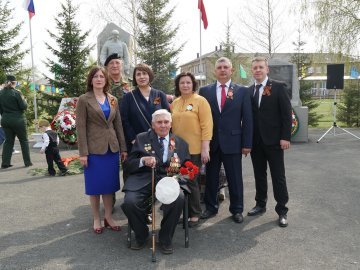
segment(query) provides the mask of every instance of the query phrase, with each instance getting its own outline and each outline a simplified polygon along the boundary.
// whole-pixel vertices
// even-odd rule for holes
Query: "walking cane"
[[[155,189],[155,168],[152,168],[152,262],[156,262],[155,247],[155,234],[156,236],[155,229],[155,191],[154,193]]]

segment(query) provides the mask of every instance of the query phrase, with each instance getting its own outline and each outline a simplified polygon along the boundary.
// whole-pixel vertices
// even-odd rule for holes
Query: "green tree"
[[[0,0],[0,84],[6,80],[6,74],[11,73],[17,76],[21,76],[24,71],[21,66],[21,62],[23,58],[27,51],[24,51],[20,48],[25,39],[17,40],[23,22],[18,23],[12,26],[13,15],[14,9],[9,6],[10,2],[7,0]]]
[[[179,26],[173,27],[170,24],[170,20],[175,8],[172,8],[168,11],[164,11],[169,1],[163,0],[145,0],[141,2],[140,9],[138,16],[141,28],[137,42],[138,42],[140,49],[138,56],[153,69],[155,76],[152,86],[165,92],[169,93],[173,92],[173,82],[172,77],[177,67],[177,57],[183,47],[184,43],[175,49],[172,45],[172,41],[176,35]]]
[[[316,108],[319,107],[320,103],[312,97],[311,88],[312,84],[313,83],[304,81],[300,81],[300,87],[299,92],[301,101],[303,106],[307,106],[308,108],[308,125],[314,127],[318,126],[321,115],[317,115]]]
[[[338,120],[344,123],[349,127],[360,127],[360,87],[357,81],[354,83],[345,83],[345,85],[342,97],[342,103],[338,104],[338,114],[337,116]]]
[[[290,61],[295,64],[298,76],[300,80],[299,82],[300,86],[299,92],[300,98],[302,105],[308,107],[308,125],[313,127],[318,126],[318,123],[321,116],[316,114],[316,108],[320,105],[317,101],[312,98],[311,89],[311,83],[301,80],[305,77],[307,68],[311,66],[310,58],[308,54],[304,53],[304,47],[306,44],[306,42],[302,40],[301,31],[302,30],[298,29],[298,38],[293,44],[295,47],[295,53],[291,56]]]
[[[327,45],[327,49],[334,52],[351,52],[352,49],[357,48],[360,37],[360,0],[306,0],[302,0],[302,6],[305,13],[309,12],[309,25],[314,26],[318,31],[318,32]]]
[[[89,66],[87,66],[87,59],[93,46],[85,45],[86,39],[90,32],[81,33],[80,25],[75,20],[77,13],[78,7],[72,5],[71,0],[66,0],[66,3],[61,5],[61,10],[57,15],[55,21],[58,34],[54,34],[48,30],[50,36],[56,43],[58,47],[54,47],[47,43],[46,44],[47,48],[55,55],[57,59],[47,58],[47,66],[53,74],[55,78],[48,78],[51,84],[59,88],[63,88],[67,96],[78,96],[84,93],[86,77],[89,70]]]

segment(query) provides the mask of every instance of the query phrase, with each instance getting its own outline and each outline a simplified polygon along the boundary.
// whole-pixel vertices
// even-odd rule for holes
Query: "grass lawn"
[[[333,106],[334,100],[332,99],[320,99],[322,100],[318,100],[318,101],[320,105],[316,109],[317,114],[321,116],[320,120],[319,121],[319,126],[318,124],[317,128],[329,128],[332,126],[333,122]],[[345,123],[339,122],[337,120],[337,124],[342,127],[346,127]]]

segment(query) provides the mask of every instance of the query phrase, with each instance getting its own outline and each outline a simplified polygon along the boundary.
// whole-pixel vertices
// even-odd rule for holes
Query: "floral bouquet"
[[[185,184],[189,181],[193,181],[195,178],[198,173],[199,175],[199,168],[190,161],[186,161],[183,165],[180,165],[180,160],[177,156],[173,156],[170,161],[170,165],[167,169],[167,175],[173,177],[178,180],[179,184]]]
[[[53,129],[57,132],[61,140],[65,143],[71,145],[73,145],[77,143],[76,121],[76,116],[74,111],[67,110],[63,110],[55,116],[54,121],[53,119],[52,125]]]
[[[56,131],[63,142],[69,145],[73,145],[77,143],[76,120],[75,109],[76,111],[77,98],[69,98],[68,101],[63,104],[60,108],[58,114],[54,118],[51,124],[52,129]]]

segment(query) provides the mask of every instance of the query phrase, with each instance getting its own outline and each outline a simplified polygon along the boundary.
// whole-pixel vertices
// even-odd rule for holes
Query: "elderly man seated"
[[[171,115],[167,110],[162,109],[154,112],[152,116],[152,127],[149,131],[138,134],[136,140],[128,157],[124,165],[130,174],[123,189],[125,193],[124,201],[122,208],[129,221],[131,227],[135,233],[136,242],[130,248],[134,250],[139,250],[146,246],[149,235],[149,229],[146,222],[146,211],[144,204],[151,195],[151,188],[152,168],[156,168],[155,179],[155,183],[167,175],[166,169],[169,167],[170,158],[177,155],[181,163],[191,158],[188,149],[188,144],[180,138],[170,133],[172,120]],[[163,216],[159,233],[160,250],[165,254],[169,254],[173,253],[172,240],[178,221],[181,215],[184,203],[184,196],[181,191],[180,194],[176,200],[170,204],[162,204]]]

